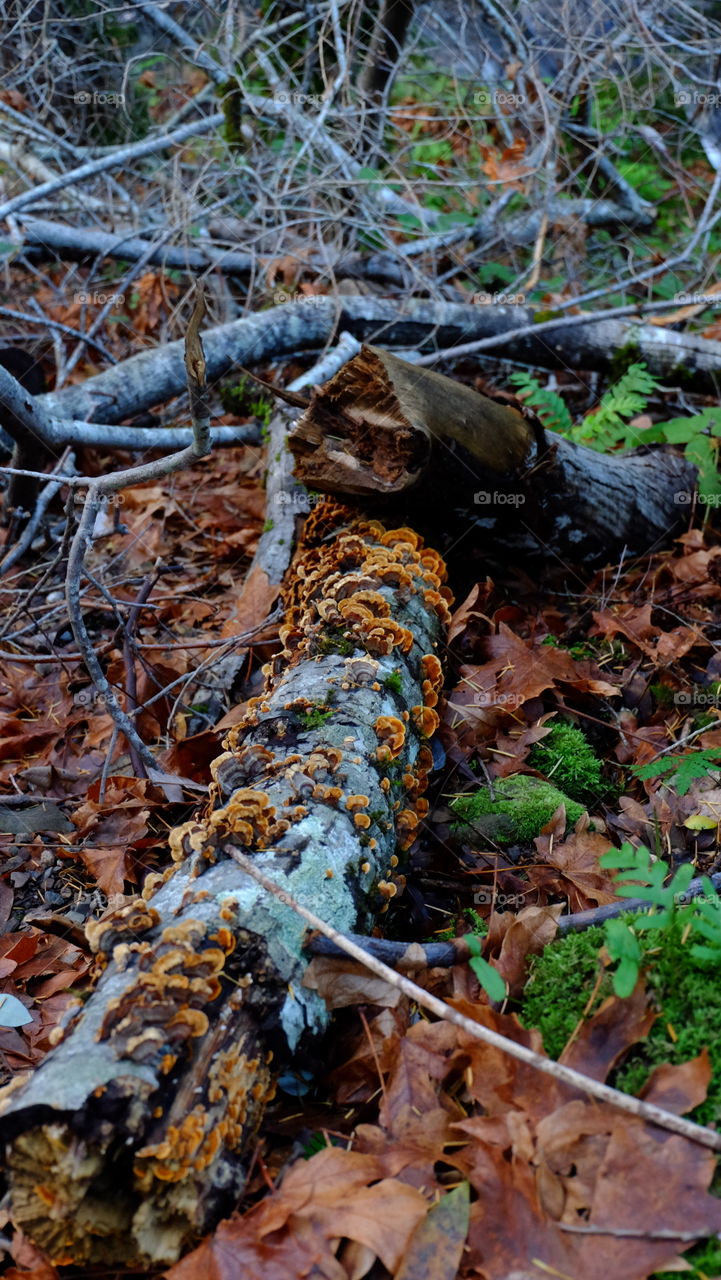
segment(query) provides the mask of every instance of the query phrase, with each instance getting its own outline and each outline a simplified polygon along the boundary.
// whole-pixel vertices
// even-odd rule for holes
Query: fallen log
[[[721,343],[633,320],[609,319],[596,321],[591,313],[572,328],[546,329],[536,337],[513,338],[514,330],[533,323],[534,309],[520,306],[470,305],[414,299],[401,305],[378,298],[345,295],[341,297],[316,297],[289,303],[204,331],[203,338],[209,383],[225,375],[236,365],[254,365],[295,352],[320,350],[343,328],[363,342],[383,342],[383,346],[438,351],[461,343],[500,335],[501,342],[491,350],[494,357],[507,356],[542,367],[566,367],[608,370],[620,348],[633,353],[633,358],[646,361],[652,374],[668,380],[693,376],[695,390],[715,392],[721,368]],[[51,415],[88,422],[119,423],[183,393],[185,386],[182,339],[164,346],[143,351],[94,377],[42,398]]]
[[[175,870],[150,877],[141,896],[89,926],[88,935],[102,971],[96,988],[61,1033],[62,1038],[34,1074],[5,1088],[0,1103],[0,1136],[5,1149],[12,1220],[58,1263],[141,1266],[171,1262],[238,1201],[248,1157],[265,1104],[273,1095],[273,1071],[326,1026],[326,1008],[314,991],[304,988],[304,922],[240,870],[227,851],[241,849],[273,878],[285,877],[289,895],[316,908],[343,933],[361,926],[398,891],[398,852],[409,846],[428,805],[422,795],[433,760],[428,741],[438,722],[436,703],[443,678],[437,652],[450,601],[442,559],[411,531],[354,519],[347,509],[325,501],[308,517],[301,554],[285,594],[284,650],[266,668],[267,692],[250,702],[244,722],[230,732],[227,752],[215,761],[207,813],[170,833]]]
[[[503,528],[503,540],[517,550],[534,548],[580,560],[607,557],[625,547],[640,552],[669,537],[683,524],[696,480],[696,468],[671,449],[605,455],[545,431],[534,415],[510,397],[493,400],[445,376],[411,364],[386,351],[366,346],[327,383],[314,391],[310,403],[290,433],[289,445],[296,459],[296,475],[306,486],[329,493],[368,499],[394,498],[420,490],[418,506],[426,505],[431,494],[437,509],[444,510],[443,495],[451,506],[471,508],[488,537]]]

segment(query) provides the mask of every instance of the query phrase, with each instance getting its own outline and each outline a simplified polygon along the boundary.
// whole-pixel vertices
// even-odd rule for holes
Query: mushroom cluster
[[[413,632],[393,615],[393,605],[420,593],[425,603],[434,609],[442,623],[448,623],[451,594],[445,585],[446,569],[440,554],[424,546],[418,534],[407,528],[387,530],[377,521],[356,521],[327,543],[311,546],[297,564],[295,576],[286,594],[286,621],[280,633],[284,647],[274,667],[274,671],[323,651],[323,640],[327,642],[329,629],[337,635],[339,645],[344,642],[374,658],[388,656],[396,649],[407,655],[413,647]]]
[[[444,677],[438,656],[420,650],[406,621],[418,598],[445,623],[451,596],[445,584],[445,563],[411,528],[385,529],[378,521],[350,520],[348,509],[329,501],[318,504],[304,534],[304,553],[299,557],[285,594],[286,620],[280,631],[283,650],[265,669],[265,691],[249,701],[244,718],[227,734],[226,752],[213,763],[209,814],[202,822],[189,822],[172,832],[171,845],[175,860],[199,854],[205,862],[217,859],[219,847],[231,837],[249,851],[267,849],[307,814],[311,802],[346,812],[361,835],[373,825],[369,798],[360,806],[356,793],[344,796],[348,761],[342,748],[323,741],[298,750],[299,722],[320,705],[304,694],[282,695],[300,664],[319,661],[330,652],[338,652],[333,678],[339,690],[364,689],[380,695],[390,670],[384,660],[393,654],[396,670],[405,669],[405,687],[415,687],[423,701],[392,715],[381,697],[374,728],[379,742],[373,755],[381,773],[403,756],[403,796],[390,801],[388,778],[378,778],[376,795],[387,812],[381,830],[390,831],[395,811],[401,848],[407,848],[426,809],[420,797],[433,761],[423,742],[439,727],[437,704]],[[364,847],[378,845],[374,835],[363,835]]]
[[[135,979],[118,996],[108,1001],[97,1039],[109,1041],[117,1057],[152,1064],[164,1075],[173,1068],[186,1042],[204,1035],[208,1028],[208,1016],[204,1010],[221,992],[220,974],[236,944],[233,932],[227,928],[217,928],[202,920],[186,918],[177,924],[166,926],[156,939],[115,944],[112,959],[119,964],[133,952],[137,960]]]

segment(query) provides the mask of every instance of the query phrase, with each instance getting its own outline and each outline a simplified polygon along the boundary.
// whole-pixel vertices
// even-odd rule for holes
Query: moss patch
[[[321,727],[334,713],[335,709],[330,703],[331,699],[330,697],[323,703],[320,702],[310,707],[308,710],[297,712],[297,717],[299,722],[303,729],[309,730]]]
[[[582,732],[572,725],[565,723],[556,723],[547,737],[533,747],[529,757],[529,764],[543,774],[571,798],[580,802],[597,797],[604,788],[601,771],[602,765]]]
[[[698,1056],[704,1047],[708,1050],[713,1070],[707,1098],[692,1114],[697,1123],[718,1125],[721,1120],[721,974],[717,965],[692,958],[682,923],[674,922],[669,928],[638,935],[643,955],[642,964],[650,997],[659,1014],[646,1039],[631,1049],[611,1083],[626,1092],[637,1094],[655,1067],[664,1063],[678,1064]],[[593,929],[553,941],[540,956],[533,958],[519,1016],[526,1027],[535,1027],[541,1032],[547,1054],[557,1058],[581,1018],[598,975],[604,935],[602,929]],[[610,973],[602,981],[589,1016],[612,991]]]
[[[549,944],[540,955],[531,956],[529,974],[519,1016],[525,1026],[537,1028],[541,1033],[546,1054],[557,1059],[581,1019],[597,978],[601,964],[599,955],[604,939],[602,928],[593,928],[579,933],[572,933]],[[602,981],[596,1001],[588,1014],[590,1018],[604,998],[612,994],[611,975],[607,974]]]
[[[565,805],[568,827],[572,827],[584,811],[583,806],[575,802],[549,782],[526,775],[517,774],[494,782],[492,799],[489,787],[481,788],[473,794],[461,796],[452,801],[450,807],[457,820],[457,828],[462,835],[491,837],[500,843],[531,841],[551,819],[561,804]],[[488,820],[496,817],[497,823]]]

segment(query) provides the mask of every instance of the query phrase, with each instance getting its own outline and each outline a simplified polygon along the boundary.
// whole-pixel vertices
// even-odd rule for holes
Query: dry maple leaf
[[[376,1157],[329,1147],[309,1159],[296,1161],[286,1172],[280,1187],[246,1215],[222,1223],[213,1236],[167,1273],[167,1280],[237,1280],[239,1274],[284,1280],[305,1273],[297,1268],[300,1262],[307,1267],[309,1249],[316,1252],[327,1270],[312,1273],[347,1280],[347,1273],[339,1265],[332,1269],[333,1256],[339,1240],[345,1238],[366,1246],[392,1274],[397,1267],[414,1230],[429,1209],[429,1202],[419,1191],[393,1177],[385,1176],[384,1162]],[[284,1271],[277,1266],[282,1251]],[[243,1258],[243,1271],[238,1270],[238,1258]]]
[[[617,896],[612,874],[599,866],[599,858],[612,847],[608,837],[587,830],[572,834],[565,840],[557,841],[544,834],[536,838],[535,843],[539,862],[526,868],[531,885],[555,894],[566,896],[572,913],[615,901]]]

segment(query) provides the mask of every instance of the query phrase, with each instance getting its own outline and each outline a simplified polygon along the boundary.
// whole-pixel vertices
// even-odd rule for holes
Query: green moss
[[[304,729],[308,730],[321,727],[334,713],[335,708],[331,704],[333,700],[330,693],[325,702],[319,702],[315,704],[308,710],[297,712],[297,717],[300,724]]]
[[[472,933],[480,937],[486,936],[488,932],[488,924],[473,908],[465,908],[462,913],[455,918],[451,926],[444,930],[439,931],[424,939],[424,943],[429,943],[445,941],[450,941],[467,931],[465,926],[470,924]]]
[[[721,978],[717,965],[703,964],[692,959],[681,926],[675,925],[653,937],[641,938],[647,968],[647,983],[660,1013],[645,1042],[632,1050],[617,1078],[617,1086],[628,1092],[638,1092],[654,1068],[663,1063],[681,1063],[695,1057],[706,1047],[710,1056],[713,1073],[706,1101],[692,1113],[698,1123],[718,1125],[721,1118]]]
[[[239,151],[246,149],[242,131],[243,113],[243,92],[237,77],[230,77],[228,81],[218,86],[217,94],[221,99],[221,107],[224,118],[224,137],[230,148]]]
[[[679,1064],[698,1056],[706,1047],[712,1064],[712,1077],[706,1100],[692,1112],[697,1123],[718,1125],[721,1120],[721,977],[718,964],[704,962],[692,957],[682,920],[665,929],[638,934],[643,956],[642,966],[650,996],[658,1015],[646,1039],[631,1049],[612,1081],[617,1088],[636,1095],[656,1067],[664,1063]],[[539,1029],[548,1055],[557,1058],[581,1018],[598,977],[604,935],[602,929],[593,929],[553,941],[540,956],[533,957],[519,1015],[525,1026]],[[590,1015],[611,991],[611,976],[606,974],[599,986]]]
[[[596,797],[604,789],[600,762],[584,735],[578,728],[566,723],[556,723],[547,737],[534,746],[529,756],[529,764],[543,774],[569,796],[579,802]]]
[[[663,684],[658,683],[649,685],[649,690],[658,706],[664,708],[671,708],[674,704],[674,690],[668,686]]]
[[[612,358],[609,373],[609,383],[613,384],[621,378],[627,372],[631,365],[639,361],[643,357],[638,341],[629,340],[624,346],[618,348]]]
[[[669,380],[674,382],[681,386],[685,386],[694,389],[697,381],[697,376],[695,372],[682,362],[678,362],[672,369],[669,375]]]
[[[402,681],[400,669],[396,669],[383,679],[383,687],[400,695],[402,691]]]
[[[334,628],[327,628],[323,634],[315,640],[315,649],[318,654],[326,654],[337,653],[343,656],[349,656],[356,650],[353,642],[339,630]]]
[[[540,955],[531,957],[529,975],[519,1016],[525,1026],[537,1028],[541,1033],[545,1049],[550,1057],[557,1058],[582,1017],[599,972],[600,965],[599,954],[604,938],[602,928],[594,928],[583,932],[570,934],[548,945]],[[603,981],[591,1013],[606,996],[612,994],[611,978],[609,974]]]
[[[268,426],[273,413],[273,403],[272,398],[256,388],[248,378],[242,377],[235,382],[226,384],[220,388],[220,399],[224,411],[239,416],[252,416],[260,420],[264,428]]]
[[[684,1261],[692,1266],[692,1271],[683,1273],[688,1280],[707,1280],[711,1277],[721,1275],[721,1242],[716,1237],[697,1244],[683,1254]],[[678,1280],[679,1271],[654,1273],[651,1280]]]
[[[512,841],[529,841],[539,834],[561,804],[565,804],[568,827],[573,826],[584,811],[583,806],[576,803],[550,783],[530,776],[517,774],[494,782],[494,799],[488,787],[482,787],[475,793],[458,797],[452,801],[450,807],[458,821],[456,829],[465,835],[465,827],[469,837],[480,833],[504,843]],[[498,818],[498,822],[488,821],[489,817]]]

